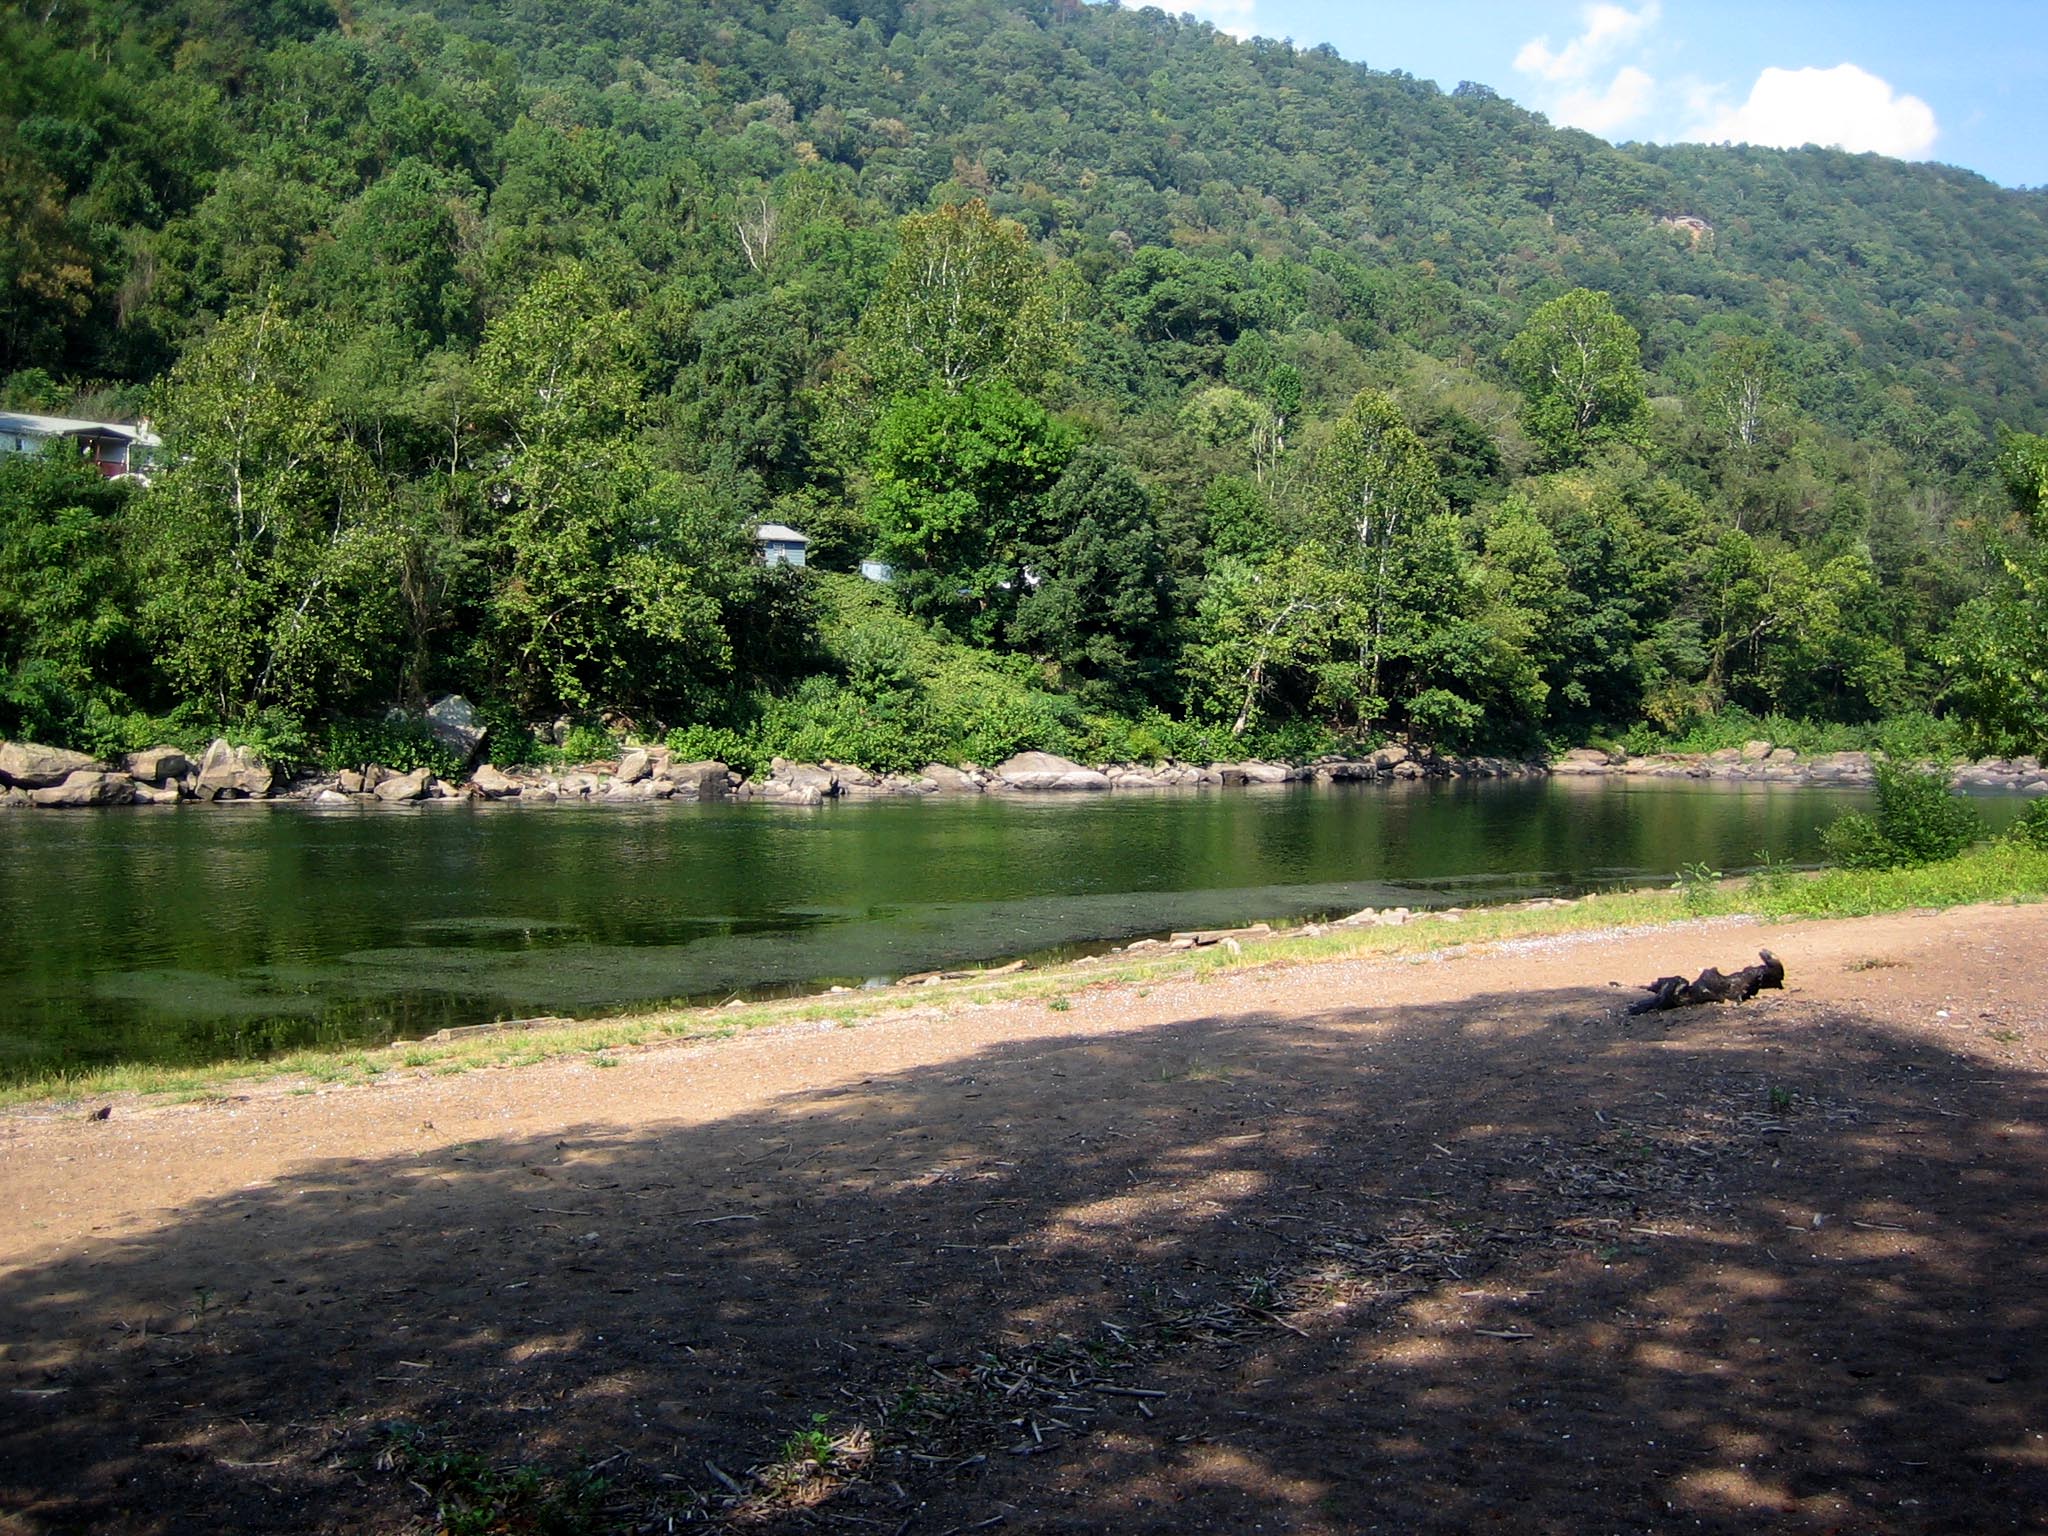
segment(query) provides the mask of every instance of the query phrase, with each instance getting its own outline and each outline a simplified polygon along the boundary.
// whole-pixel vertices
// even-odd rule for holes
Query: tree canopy
[[[1605,145],[1505,102],[1143,8],[1027,1],[614,0],[599,7],[73,0],[0,12],[0,405],[159,423],[169,446],[151,483],[97,484],[33,455],[0,466],[0,727],[100,746],[166,729],[268,729],[296,740],[460,688],[515,732],[568,717],[900,761],[941,746],[1310,751],[1398,731],[1447,751],[1675,730],[1724,708],[1858,724],[1931,709],[2004,751],[2042,745],[2040,432],[2048,418],[2048,200],[1951,169],[1827,151]],[[764,569],[751,535],[772,520],[811,538],[808,574]],[[864,558],[895,568],[887,588],[852,587]]]

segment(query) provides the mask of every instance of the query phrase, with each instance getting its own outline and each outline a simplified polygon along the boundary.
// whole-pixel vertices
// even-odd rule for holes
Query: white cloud
[[[1933,108],[1915,96],[1897,93],[1888,82],[1846,62],[1830,69],[1765,67],[1741,106],[1721,104],[1680,137],[1689,140],[1793,148],[1810,143],[1910,159],[1927,155],[1940,133]]]
[[[1581,12],[1584,30],[1561,48],[1553,48],[1548,35],[1530,39],[1514,58],[1514,69],[1548,85],[1549,89],[1538,89],[1538,103],[1556,122],[1606,136],[1643,116],[1654,104],[1658,89],[1654,78],[1636,63],[1624,63],[1609,78],[1605,72],[1618,55],[1636,51],[1661,19],[1661,0],[1644,0],[1637,10],[1610,3],[1588,4]]]
[[[1257,0],[1183,0],[1177,10],[1170,6],[1164,7],[1176,14],[1186,13],[1213,24],[1217,29],[1241,40],[1248,40],[1257,34],[1254,14]]]
[[[1659,22],[1662,0],[1646,0],[1639,10],[1632,11],[1621,5],[1606,3],[1588,4],[1581,13],[1586,29],[1560,49],[1553,51],[1548,35],[1533,38],[1523,45],[1512,62],[1515,70],[1553,82],[1584,82],[1616,54],[1634,45]]]
[[[1623,66],[1604,90],[1583,87],[1565,94],[1554,103],[1550,115],[1556,123],[1604,136],[1643,116],[1654,103],[1657,82],[1648,74],[1635,66]]]

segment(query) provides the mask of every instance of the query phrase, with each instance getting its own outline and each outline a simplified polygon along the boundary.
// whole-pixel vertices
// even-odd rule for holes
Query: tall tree
[[[1609,294],[1578,288],[1540,307],[1506,349],[1505,360],[1527,396],[1524,425],[1555,466],[1580,463],[1592,448],[1611,441],[1641,445],[1646,439],[1649,416],[1638,332],[1616,312]]]
[[[898,249],[875,299],[863,319],[855,345],[856,356],[884,399],[934,387],[953,394],[972,384],[1008,383],[1026,394],[1036,393],[1072,361],[1075,328],[1060,284],[1029,244],[1021,225],[996,218],[979,198],[903,219],[898,226]]]
[[[1389,634],[1396,624],[1409,622],[1428,598],[1411,577],[1417,574],[1414,556],[1431,519],[1447,511],[1429,448],[1405,422],[1393,398],[1380,390],[1359,393],[1337,424],[1317,461],[1311,492],[1315,534],[1328,549],[1347,552],[1361,572],[1364,604],[1360,715],[1370,720],[1384,709],[1386,700],[1384,668]]]
[[[373,486],[367,457],[345,432],[335,408],[312,391],[331,338],[266,307],[232,316],[175,370],[161,402],[170,467],[139,505],[135,520],[144,590],[143,622],[173,683],[228,722],[274,706],[302,717],[360,700],[373,686],[396,623],[392,524]]]
[[[613,307],[591,272],[572,262],[539,279],[487,332],[478,363],[479,405],[501,433],[505,451],[485,484],[492,579],[485,614],[500,681],[527,707],[586,709],[613,702],[675,715],[719,687],[732,662],[721,606],[723,581],[739,560],[738,529],[723,520],[707,497],[677,474],[657,470],[631,432],[645,416],[640,340],[627,314]]]
[[[1077,453],[1048,494],[1043,520],[1049,540],[1029,555],[1026,586],[1010,631],[1013,642],[1055,662],[1062,685],[1095,705],[1127,700],[1157,680],[1169,652],[1165,566],[1150,494],[1129,465],[1113,452],[1090,448]]]
[[[141,685],[144,655],[134,623],[131,570],[121,556],[125,486],[103,479],[89,460],[82,460],[65,442],[50,454],[0,454],[0,736],[55,742],[81,741],[89,709],[125,703],[124,692]]]
[[[1997,463],[2002,480],[2026,527],[2018,536],[1993,538],[1992,551],[2001,571],[1990,591],[1962,607],[1939,648],[1940,659],[1955,671],[1948,696],[1980,745],[1988,749],[2040,752],[2048,748],[2048,436],[2010,433]]]
[[[999,642],[1025,592],[1032,553],[1051,542],[1042,503],[1076,446],[1074,432],[1007,383],[971,384],[956,393],[934,388],[902,400],[884,417],[875,434],[871,512],[881,556],[897,570],[899,587],[912,610],[982,644]]]

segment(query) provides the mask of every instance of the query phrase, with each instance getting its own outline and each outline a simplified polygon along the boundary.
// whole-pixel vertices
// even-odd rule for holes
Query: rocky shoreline
[[[1359,757],[1327,757],[1301,765],[1265,761],[1084,765],[1050,753],[1026,752],[993,766],[929,764],[917,773],[882,775],[845,763],[773,761],[767,774],[753,779],[716,760],[682,760],[662,746],[633,747],[618,757],[562,769],[500,768],[487,762],[453,783],[423,768],[404,773],[375,764],[339,773],[285,777],[252,752],[217,739],[196,762],[178,748],[160,747],[112,761],[31,743],[0,742],[0,806],[53,809],[277,799],[334,809],[465,801],[630,804],[728,798],[802,807],[840,800],[936,795],[1073,793],[1242,787],[1254,785],[1534,777],[1684,778],[1767,784],[1857,786],[1873,781],[1871,755],[1856,751],[1808,756],[1763,741],[1711,754],[1620,755],[1578,748],[1551,764],[1493,757],[1441,757],[1391,745]],[[2048,774],[2036,758],[2019,758],[1964,765],[1951,771],[1952,785],[1963,790],[2048,794]]]
[[[1577,777],[1684,778],[1746,783],[1854,787],[1874,784],[1873,754],[1857,751],[1804,755],[1791,748],[1756,739],[1741,746],[1704,754],[1660,754],[1637,756],[1585,748],[1568,751],[1548,767],[1551,775]],[[2034,756],[1966,763],[1947,769],[1951,786],[1957,790],[2048,794],[2048,771]]]
[[[1397,744],[1357,758],[1332,757],[1301,765],[1263,761],[1086,765],[1048,753],[1026,752],[993,766],[931,764],[912,774],[877,774],[847,763],[773,761],[767,774],[752,779],[717,760],[681,760],[663,746],[635,747],[613,758],[561,769],[501,768],[487,762],[452,783],[423,768],[404,773],[375,764],[344,772],[285,778],[251,751],[217,739],[197,761],[169,746],[110,761],[32,743],[0,743],[0,806],[54,809],[283,799],[320,807],[404,805],[465,800],[626,804],[726,798],[789,805],[924,795],[1076,793],[1331,782],[1541,776],[1544,764],[1489,757],[1449,758],[1414,754]]]

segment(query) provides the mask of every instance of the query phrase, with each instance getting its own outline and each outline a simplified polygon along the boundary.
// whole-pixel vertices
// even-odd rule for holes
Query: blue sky
[[[1237,0],[1161,0],[1163,8],[1191,13],[1238,34],[1292,38],[1298,45],[1332,44],[1344,57],[1452,85],[1476,80],[1552,118],[1617,142],[1692,140],[1790,145],[1812,142],[1961,165],[2009,186],[2048,184],[2048,0],[1775,0]]]

